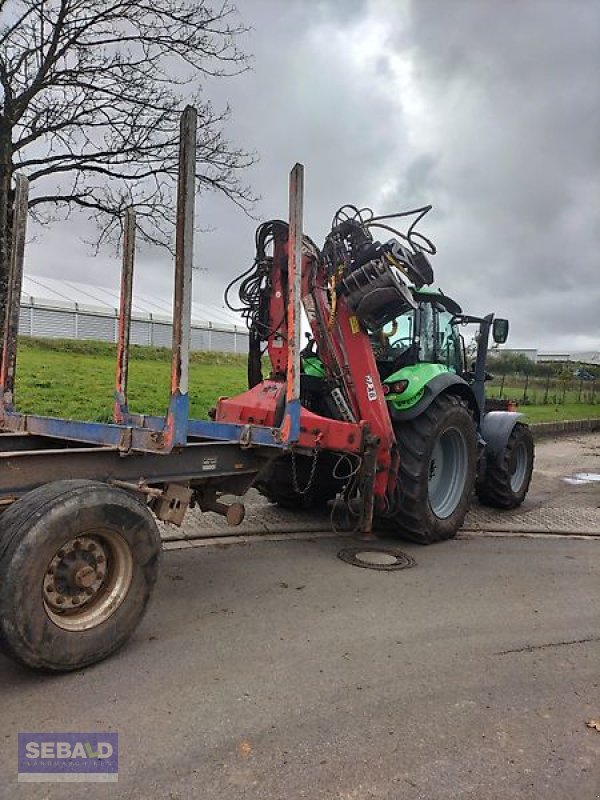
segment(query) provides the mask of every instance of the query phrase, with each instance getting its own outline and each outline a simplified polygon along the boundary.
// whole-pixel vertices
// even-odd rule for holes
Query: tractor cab
[[[455,374],[462,375],[466,370],[463,341],[459,329],[459,325],[462,309],[455,301],[436,290],[429,289],[413,290],[416,307],[407,309],[400,315],[375,332],[371,332],[370,336],[380,375],[385,382],[401,369],[419,364],[436,364]]]
[[[436,394],[449,388],[461,395],[478,417],[485,409],[484,383],[489,377],[485,370],[488,343],[490,330],[495,343],[504,343],[508,334],[508,321],[490,316],[482,318],[464,314],[458,303],[438,290],[428,287],[412,290],[415,307],[406,309],[397,317],[369,334],[390,412],[395,421],[404,421],[421,412]],[[466,350],[461,327],[472,324],[478,325],[476,359],[471,366],[467,363]]]

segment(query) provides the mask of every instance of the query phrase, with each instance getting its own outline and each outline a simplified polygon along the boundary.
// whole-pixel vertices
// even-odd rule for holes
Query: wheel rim
[[[463,435],[457,428],[449,428],[443,432],[434,445],[429,465],[428,482],[428,493],[431,510],[438,518],[445,519],[452,515],[458,506],[463,496],[467,474],[468,458],[467,444]]]
[[[46,612],[51,620],[60,628],[71,631],[81,631],[96,627],[112,616],[125,598],[131,583],[133,572],[133,561],[131,551],[125,539],[113,531],[101,530],[77,537],[65,542],[56,552],[48,564],[43,582],[43,601]]]
[[[516,493],[520,491],[524,483],[527,474],[528,458],[527,449],[523,441],[517,443],[513,451],[512,458],[512,469],[510,479],[511,490]]]

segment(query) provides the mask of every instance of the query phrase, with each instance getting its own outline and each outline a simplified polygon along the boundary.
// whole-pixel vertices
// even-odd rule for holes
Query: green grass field
[[[111,420],[114,389],[116,346],[98,342],[24,339],[19,344],[16,396],[17,408],[23,412],[96,421]],[[238,394],[246,389],[246,358],[240,355],[209,353],[193,353],[191,358],[190,379],[191,414],[197,418],[206,418],[208,409],[214,405],[219,396]],[[129,405],[133,412],[161,414],[166,411],[169,392],[170,351],[166,349],[132,346],[129,385]],[[572,402],[558,405],[529,405],[520,407],[529,422],[556,421],[586,418],[600,418],[600,404],[580,404]]]
[[[543,422],[556,422],[570,420],[600,418],[600,403],[593,404],[577,403],[568,403],[559,405],[546,405],[532,406],[534,405],[521,406],[518,410],[525,414],[525,420],[530,423]]]
[[[600,390],[596,391],[592,389],[592,384],[584,382],[580,388],[577,381],[570,381],[565,388],[559,381],[555,381],[549,388],[547,396],[547,404],[559,406],[572,404],[587,403],[591,405],[595,402],[600,403]],[[543,380],[530,383],[527,392],[528,403],[535,405],[543,405],[546,394]],[[522,402],[524,394],[524,386],[508,385],[503,388],[502,396],[506,399],[514,399],[517,403]],[[497,378],[486,386],[487,396],[496,398],[500,396]]]
[[[116,346],[94,342],[53,341],[22,339],[19,346],[16,391],[16,407],[23,412],[96,421],[107,421],[112,418],[112,406],[114,393]],[[247,388],[245,357],[227,354],[207,353],[194,353],[191,360],[190,375],[191,414],[197,418],[206,418],[208,409],[214,405],[219,396],[238,393]],[[170,366],[170,350],[135,346],[131,350],[129,377],[129,407],[132,412],[159,414],[165,413],[169,396]]]

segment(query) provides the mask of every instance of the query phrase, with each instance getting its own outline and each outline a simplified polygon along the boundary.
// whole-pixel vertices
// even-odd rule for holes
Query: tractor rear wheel
[[[534,447],[533,438],[529,427],[521,423],[517,423],[514,428],[503,451],[499,457],[495,456],[489,458],[486,467],[486,471],[482,480],[476,484],[476,493],[481,503],[488,506],[506,509],[515,508],[522,504],[528,491],[532,475],[534,460]]]
[[[463,522],[470,505],[476,475],[477,441],[475,424],[467,405],[454,395],[439,395],[421,415],[412,421],[396,425],[395,430],[400,459],[399,477],[396,496],[396,511],[390,518],[395,534],[426,545],[454,537]]]

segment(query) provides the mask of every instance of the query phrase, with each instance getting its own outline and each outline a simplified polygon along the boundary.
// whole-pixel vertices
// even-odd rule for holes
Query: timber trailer
[[[126,212],[113,423],[86,422],[18,413],[14,401],[19,313],[27,213],[27,179],[17,175],[12,245],[0,377],[0,650],[28,667],[52,671],[76,670],[107,657],[127,641],[142,618],[157,576],[162,545],[156,519],[180,526],[189,506],[226,516],[230,525],[241,522],[245,512],[242,503],[224,504],[221,495],[242,495],[254,484],[274,502],[303,506],[337,497],[348,509],[361,536],[371,536],[375,518],[393,531],[425,543],[453,536],[464,518],[475,485],[481,499],[507,508],[522,502],[528,487],[534,455],[530,437],[518,414],[485,411],[483,388],[488,331],[506,339],[506,321],[481,318],[478,356],[473,372],[442,364],[441,311],[450,310],[446,340],[459,347],[456,326],[476,318],[462,317],[441,294],[426,294],[433,277],[420,236],[413,230],[381,246],[368,232],[376,224],[389,229],[387,222],[358,212],[337,218],[321,252],[302,232],[303,168],[297,164],[291,172],[289,219],[258,228],[257,257],[241,286],[242,308],[250,326],[249,390],[236,398],[220,399],[210,420],[190,419],[188,389],[195,176],[196,111],[188,106],[181,119],[176,233],[171,390],[166,416],[131,414],[127,400],[135,231],[135,210]],[[403,405],[400,370],[422,370],[421,387],[409,393],[415,402]],[[301,353],[301,303],[306,311],[314,339]],[[427,312],[436,359],[426,361],[423,341]],[[265,347],[272,364],[266,380],[261,373]],[[405,325],[409,342],[398,344],[397,331]],[[397,359],[405,343],[412,355]]]

